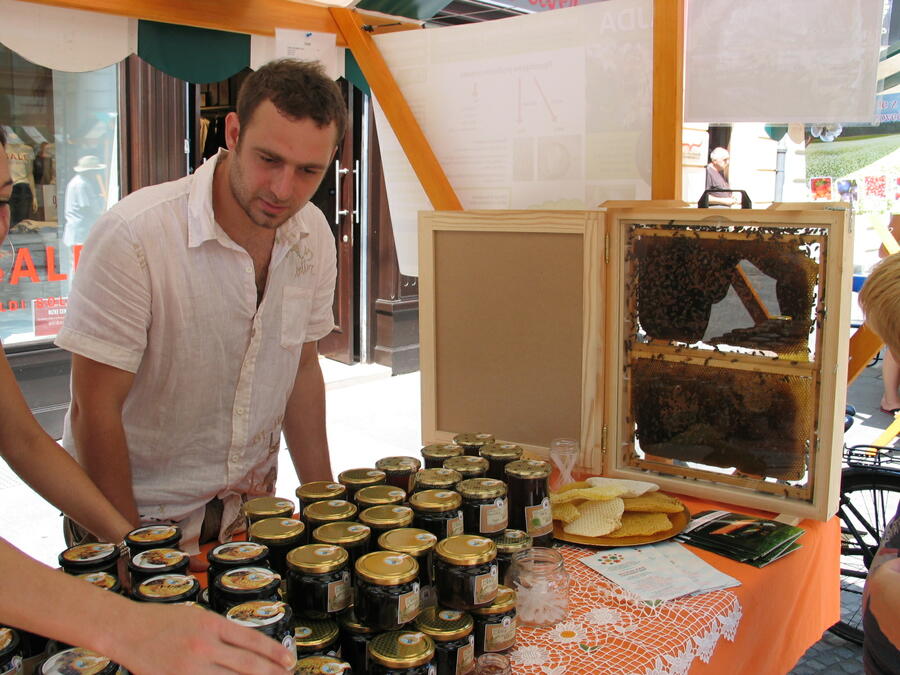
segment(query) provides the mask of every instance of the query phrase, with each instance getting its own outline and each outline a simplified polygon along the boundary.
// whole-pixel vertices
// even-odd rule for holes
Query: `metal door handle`
[[[348,214],[350,211],[340,209],[341,191],[341,177],[346,174],[351,170],[347,168],[341,168],[340,164],[340,160],[336,159],[335,162],[335,224],[338,225],[341,217]]]

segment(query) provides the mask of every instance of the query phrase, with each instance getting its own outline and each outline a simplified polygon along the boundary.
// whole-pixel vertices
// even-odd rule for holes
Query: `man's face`
[[[333,159],[336,149],[336,128],[333,122],[322,129],[310,118],[296,120],[285,116],[267,99],[259,105],[240,136],[241,127],[236,115],[230,114],[226,120],[226,145],[232,153],[230,158],[229,185],[236,200],[251,221],[261,228],[276,229],[304,207],[317,189]]]
[[[714,166],[720,173],[724,173],[728,166],[729,162],[729,156],[726,155],[725,157],[718,159],[713,160],[712,162]]]
[[[8,162],[6,155],[5,148],[2,148],[2,154],[0,154],[0,241],[1,243],[8,233],[10,222],[10,211],[9,200],[11,196],[12,188],[12,182]]]

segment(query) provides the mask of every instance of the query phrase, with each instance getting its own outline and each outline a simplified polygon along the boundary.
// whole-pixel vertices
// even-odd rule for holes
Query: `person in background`
[[[84,243],[92,226],[104,212],[106,204],[99,181],[100,173],[107,168],[96,156],[87,155],[80,158],[74,168],[75,175],[70,179],[66,186],[64,207],[65,219],[63,243],[68,247]]]
[[[189,607],[169,607],[132,601],[39,563],[0,538],[0,576],[16,583],[4,583],[0,599],[0,624],[16,627],[67,643],[92,649],[121,664],[137,675],[161,673],[211,673],[284,674],[293,665],[294,657],[277,642],[253,630],[235,624],[211,612]],[[0,348],[0,455],[31,487],[103,541],[120,542],[133,527],[100,492],[80,466],[45,433],[31,414],[4,353]],[[0,163],[0,242],[6,236],[10,223],[10,199],[13,183],[5,157]],[[0,127],[0,144],[5,152],[6,136]]]
[[[724,192],[713,192],[708,195],[708,205],[731,207],[740,203],[740,196],[727,191],[730,187],[726,174],[728,169],[730,159],[728,151],[721,147],[717,147],[710,154],[710,161],[706,168],[706,181],[705,186],[706,190],[721,188]]]
[[[863,626],[864,632],[863,658],[866,675],[900,675],[900,506],[885,528],[879,548],[870,566],[863,596]],[[865,313],[866,324],[882,338],[892,353],[900,355],[900,253],[888,256],[873,268],[859,295],[859,302]]]

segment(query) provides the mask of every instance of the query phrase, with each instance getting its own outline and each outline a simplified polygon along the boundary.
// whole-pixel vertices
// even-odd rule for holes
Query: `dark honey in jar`
[[[347,491],[346,487],[339,483],[331,481],[313,481],[301,485],[294,491],[300,505],[299,510],[302,520],[302,513],[306,506],[317,501],[324,501],[334,499],[346,499]]]
[[[337,657],[340,645],[339,640],[339,628],[337,622],[332,619],[325,619],[319,620],[303,618],[295,619],[293,631],[294,644],[297,652],[298,659],[314,656],[322,656]]]
[[[216,577],[213,582],[215,593],[210,596],[211,608],[220,613],[224,613],[234,605],[253,600],[279,600],[278,591],[281,584],[281,576],[268,568],[260,567],[241,567],[228,570]]]
[[[508,587],[500,585],[495,601],[491,605],[471,611],[475,626],[473,632],[475,639],[475,649],[477,655],[488,652],[499,652],[508,650],[515,644],[517,624],[516,613],[516,596],[515,591]]]
[[[436,668],[433,663],[434,653],[434,643],[430,637],[419,631],[393,631],[376,636],[369,644],[369,675],[436,675]]]
[[[507,573],[511,566],[513,554],[530,549],[533,545],[532,538],[522,530],[507,529],[500,537],[494,540],[497,547],[497,556],[499,580],[501,584],[505,582]]]
[[[182,538],[182,531],[177,525],[163,524],[157,524],[138,528],[128,533],[125,538],[125,542],[130,552],[131,557],[145,550],[157,548],[177,548]]]
[[[480,456],[488,460],[489,466],[486,477],[504,481],[506,478],[504,470],[506,465],[510,462],[520,460],[523,455],[523,448],[516,444],[501,442],[495,442],[482,447],[479,452]]]
[[[425,490],[413,494],[410,498],[410,506],[414,511],[413,526],[430,532],[440,539],[464,533],[462,505],[462,498],[457,492],[449,490]]]
[[[337,619],[340,629],[341,658],[349,663],[354,673],[367,673],[368,658],[367,654],[369,641],[378,633],[375,629],[361,623],[356,616],[352,606],[338,615]]]
[[[433,639],[435,647],[434,664],[438,675],[468,675],[475,671],[475,651],[473,631],[474,623],[470,615],[462,611],[433,607],[421,612],[414,623],[415,628]]]
[[[292,627],[293,613],[291,607],[284,602],[278,601],[255,600],[239,604],[232,607],[226,612],[225,618],[239,625],[251,628],[279,642],[288,649],[294,649],[294,639]]]
[[[410,507],[397,505],[386,505],[370,507],[360,512],[359,521],[372,529],[373,537],[377,537],[380,533],[393,529],[407,527],[412,524],[414,513]]]
[[[387,484],[383,485],[373,486],[362,488],[355,493],[355,502],[357,506],[361,511],[372,506],[389,505],[399,505],[406,501],[407,492],[403,489],[392,485]]]
[[[363,555],[372,551],[371,528],[360,523],[349,521],[340,521],[320,526],[313,531],[313,542],[342,547],[349,554],[348,568],[352,577],[356,561]]]
[[[347,608],[351,600],[351,577],[348,568],[349,555],[342,547],[326,544],[311,544],[293,549],[287,556],[287,599],[293,608],[299,615],[316,619],[325,619]]]
[[[507,464],[505,468],[509,499],[509,528],[522,530],[532,537],[534,546],[551,547],[553,539],[552,535],[553,525],[550,501],[549,478],[551,466],[548,462],[540,460],[519,460]]]
[[[465,455],[445,460],[443,468],[450,469],[459,472],[463,479],[485,477],[489,465],[488,460],[478,456]]]
[[[58,561],[63,570],[68,574],[74,575],[92,572],[106,572],[118,577],[117,565],[119,557],[119,552],[116,546],[110,543],[90,543],[75,546],[68,548],[59,555]]]
[[[455,486],[463,479],[462,474],[451,469],[439,468],[422,469],[414,476],[414,486],[413,493],[430,489],[455,490]]]
[[[435,577],[439,605],[449,608],[466,611],[489,605],[495,600],[498,586],[498,569],[496,561],[496,546],[490,538],[465,534],[441,540],[435,548]]]
[[[383,471],[372,468],[357,468],[343,471],[338,475],[338,482],[344,485],[347,490],[347,495],[346,499],[352,500],[357,490],[368,486],[386,484],[386,475]]]
[[[396,630],[414,619],[418,614],[420,606],[420,598],[419,569],[417,561],[410,555],[388,551],[375,551],[360,558],[356,563],[355,578],[355,601],[354,610],[359,621],[380,631]]]
[[[434,605],[436,601],[436,591],[433,578],[433,552],[439,538],[427,530],[416,528],[399,528],[382,533],[378,539],[378,545],[383,550],[407,554],[415,558],[419,566],[420,600],[420,608]]]
[[[461,481],[457,486],[457,490],[462,498],[462,510],[464,522],[464,532],[493,538],[499,537],[507,527],[508,523],[507,486],[503,481],[490,478],[477,478]]]
[[[188,554],[177,549],[167,548],[145,550],[137,554],[129,560],[128,567],[133,587],[138,585],[142,581],[151,577],[166,574],[187,574],[190,559]]]
[[[197,600],[200,589],[199,581],[194,576],[183,574],[165,574],[144,579],[132,589],[133,598],[138,601],[170,604]]]
[[[484,433],[459,433],[453,437],[454,443],[462,446],[466,455],[477,456],[482,447],[495,442],[495,438],[492,434]]]
[[[376,463],[376,468],[386,473],[386,484],[394,486],[404,490],[407,493],[411,492],[413,485],[413,476],[421,467],[421,462],[418,458],[409,456],[393,456],[380,459]]]
[[[447,459],[465,454],[463,447],[455,443],[439,443],[428,445],[422,448],[421,452],[424,462],[425,469],[440,468],[443,466],[443,462]]]
[[[304,522],[291,518],[268,518],[253,522],[248,532],[248,538],[251,542],[265,545],[269,550],[269,566],[278,573],[283,575],[287,572],[286,556],[291,550],[306,543],[307,537]]]

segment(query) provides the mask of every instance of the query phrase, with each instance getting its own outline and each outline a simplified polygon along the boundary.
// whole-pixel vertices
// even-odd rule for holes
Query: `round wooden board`
[[[681,513],[673,514],[667,514],[673,526],[669,529],[650,535],[643,535],[627,537],[590,537],[568,534],[563,531],[564,523],[554,520],[554,538],[564,542],[596,547],[619,547],[644,545],[663,541],[674,537],[684,530],[692,517],[686,506]]]

